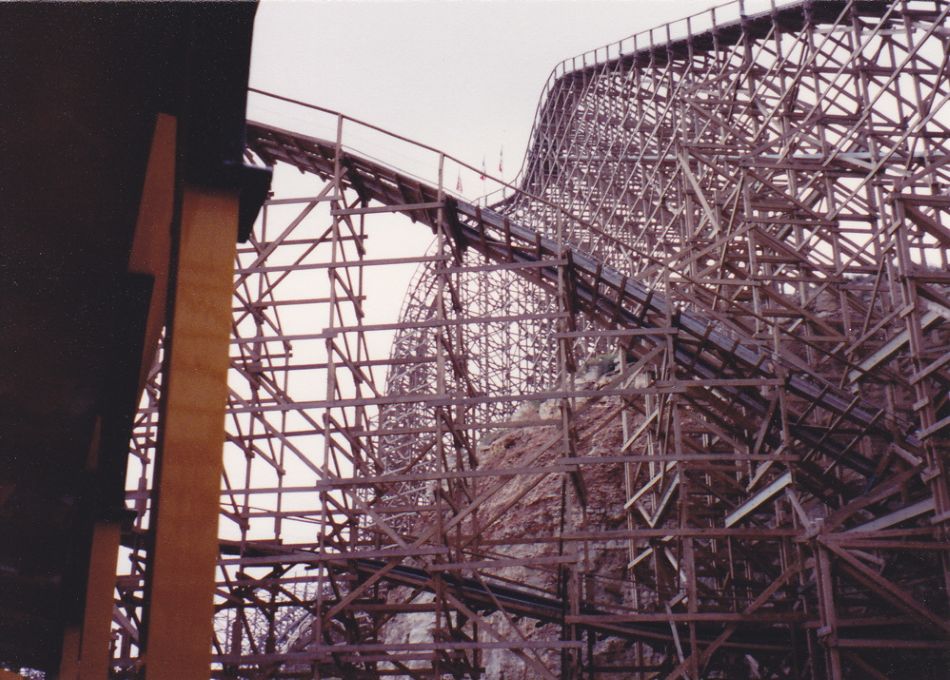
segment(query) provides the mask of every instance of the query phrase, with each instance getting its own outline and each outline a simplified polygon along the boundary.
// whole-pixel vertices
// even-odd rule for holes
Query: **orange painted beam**
[[[79,647],[78,680],[102,680],[108,677],[111,625],[114,602],[115,576],[117,565],[121,525],[117,522],[98,521],[94,526],[86,591],[86,601]]]
[[[154,276],[153,292],[149,306],[138,385],[140,394],[153,362],[160,335],[165,324],[170,252],[171,227],[173,215],[176,171],[176,144],[177,122],[175,117],[161,113],[157,115],[128,266],[130,272]]]
[[[238,225],[238,193],[186,187],[183,194],[180,240],[167,349],[168,355],[158,472],[153,568],[146,622],[145,677],[149,680],[189,680],[209,677],[212,637],[214,570],[217,553],[217,537],[227,383],[233,269]]]
[[[64,630],[59,673],[57,677],[61,680],[74,680],[78,677],[79,669],[79,659],[81,639],[81,631],[78,625],[68,627]],[[0,669],[0,680],[7,680],[11,678],[21,678],[22,676]]]

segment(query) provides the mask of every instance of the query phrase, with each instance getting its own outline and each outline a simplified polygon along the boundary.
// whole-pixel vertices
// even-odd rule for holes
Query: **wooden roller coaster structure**
[[[498,678],[498,664],[513,663],[529,678],[943,678],[950,661],[950,502],[946,461],[950,408],[950,84],[950,4],[946,0],[732,2],[563,62],[544,86],[523,168],[514,182],[487,179],[493,193],[473,202],[451,191],[455,177],[482,172],[444,153],[326,109],[255,92],[295,109],[300,130],[249,124],[248,157],[305,173],[316,189],[304,197],[276,195],[238,257],[212,676],[219,678]],[[128,501],[137,518],[125,537],[116,590],[114,676],[134,678],[148,638],[140,623],[148,589],[150,496],[162,377],[156,368],[133,435]],[[504,531],[531,490],[552,482],[559,491],[549,523],[528,536]],[[412,221],[432,230],[433,244],[408,257],[373,247]],[[392,271],[418,266],[400,311],[371,306]],[[530,441],[509,466],[486,458],[485,441],[519,431]],[[412,166],[400,171],[369,155],[393,148]],[[596,385],[583,375],[605,360],[610,368]],[[615,497],[605,498],[604,473],[617,479]],[[619,432],[619,444],[606,446],[597,432]]]

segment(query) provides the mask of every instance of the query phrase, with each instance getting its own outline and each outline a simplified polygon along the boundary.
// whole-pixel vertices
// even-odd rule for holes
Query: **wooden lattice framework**
[[[213,673],[215,677],[484,677],[488,659],[512,656],[531,677],[593,678],[636,677],[941,678],[950,649],[947,473],[950,198],[950,130],[947,1],[818,1],[787,3],[732,3],[562,63],[545,87],[522,172],[487,199],[467,201],[449,190],[459,172],[479,172],[440,152],[314,106],[306,110],[330,132],[317,136],[251,125],[248,151],[266,164],[289,164],[312,176],[319,188],[306,198],[274,197],[250,242],[239,250]],[[161,379],[156,375],[138,420],[129,498],[138,520],[127,538],[117,593],[115,672],[133,676],[142,647],[141,609],[147,598],[150,473]],[[409,258],[373,251],[372,224],[400,212],[434,232],[434,246]],[[543,532],[514,538],[498,531],[532,487],[559,482],[558,513]],[[420,266],[398,320],[368,322],[367,293],[389,267]],[[420,179],[349,149],[346,139],[380,135],[427,160]],[[528,433],[515,466],[485,467],[482,440],[507,430]],[[624,496],[604,501],[589,485],[607,468]],[[596,555],[622,555],[622,579],[598,573]],[[606,356],[613,364],[596,386],[582,375]],[[594,509],[610,501],[623,515],[606,527]],[[511,415],[527,402],[555,405],[528,418]],[[420,629],[408,642],[393,641],[400,620]],[[606,451],[598,436],[614,427],[621,443]]]

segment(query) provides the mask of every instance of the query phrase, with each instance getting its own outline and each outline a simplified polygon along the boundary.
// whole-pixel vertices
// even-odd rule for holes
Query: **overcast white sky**
[[[713,0],[493,1],[393,1],[387,2],[262,0],[257,13],[250,85],[335,109],[441,149],[477,166],[485,155],[490,173],[497,171],[499,150],[504,145],[505,177],[513,177],[521,163],[541,88],[554,65],[563,59],[710,6]],[[252,99],[248,117],[280,125],[280,115]],[[480,192],[465,187],[467,194],[476,195]]]

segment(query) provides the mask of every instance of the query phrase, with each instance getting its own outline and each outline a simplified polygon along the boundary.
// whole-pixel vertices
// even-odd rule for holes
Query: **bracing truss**
[[[453,194],[446,179],[477,170],[435,150],[324,109],[306,108],[314,129],[292,132],[252,123],[248,151],[263,163],[292,166],[312,178],[312,194],[274,197],[238,257],[215,627],[213,677],[697,678],[943,678],[950,654],[950,497],[947,476],[950,207],[950,3],[940,0],[731,3],[561,63],[545,86],[520,178],[476,203]],[[117,589],[115,674],[134,677],[142,650],[141,610],[147,581],[150,494],[161,383],[157,370],[138,417],[128,497],[137,518],[126,538]],[[383,140],[416,160],[409,175],[353,150],[349,138]],[[431,231],[435,241],[409,255],[387,253],[392,230],[410,230],[405,217]],[[375,304],[395,279],[410,283],[402,307]]]

